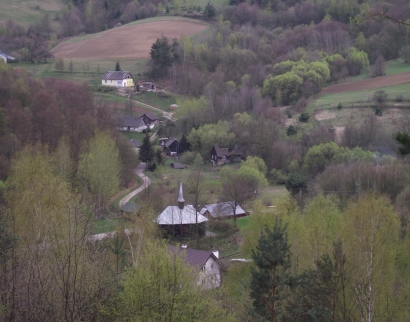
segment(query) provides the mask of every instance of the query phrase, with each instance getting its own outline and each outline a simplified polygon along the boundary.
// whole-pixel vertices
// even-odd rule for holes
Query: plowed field
[[[321,95],[332,94],[348,92],[360,91],[365,90],[369,90],[407,83],[410,83],[410,73],[404,73],[400,74],[392,75],[378,77],[349,83],[333,85],[326,88],[322,90]]]
[[[75,59],[130,59],[149,58],[149,53],[152,45],[162,34],[170,39],[176,38],[178,39],[184,35],[191,36],[205,30],[209,25],[201,21],[191,19],[179,18],[178,18],[125,25],[120,27],[115,28],[93,35],[88,35],[76,39],[72,39],[61,43],[54,48],[52,52],[56,58]]]

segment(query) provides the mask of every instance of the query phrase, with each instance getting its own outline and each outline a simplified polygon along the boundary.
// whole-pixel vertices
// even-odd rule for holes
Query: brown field
[[[402,84],[410,82],[410,73],[408,72],[406,73],[384,76],[368,79],[358,81],[349,83],[333,85],[326,88],[322,90],[321,95],[328,94],[335,94],[339,93],[359,91],[366,90],[371,90],[377,88],[381,88],[396,85]]]
[[[74,42],[70,40],[64,42],[55,47],[52,52],[56,58],[75,59],[105,59],[110,58],[117,59],[132,58],[130,59],[149,58],[150,48],[157,38],[161,37],[162,34],[170,39],[182,37],[184,35],[191,36],[205,30],[209,25],[203,22],[189,19],[180,18],[178,19],[170,19],[159,21],[153,21],[142,23],[127,25],[111,29],[95,35],[95,37],[86,36],[84,40]]]

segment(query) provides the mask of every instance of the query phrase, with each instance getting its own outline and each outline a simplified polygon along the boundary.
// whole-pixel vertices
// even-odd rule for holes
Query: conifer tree
[[[144,138],[141,146],[139,152],[139,160],[142,162],[146,162],[147,164],[153,161],[155,153],[154,151],[148,135],[147,133]]]
[[[115,71],[121,71],[121,69],[119,61],[117,61],[115,67]]]
[[[273,231],[266,226],[264,232],[259,239],[256,247],[256,251],[252,249],[252,258],[256,266],[251,272],[252,277],[251,284],[251,297],[253,301],[253,307],[256,314],[273,322],[278,321],[277,317],[278,313],[278,304],[284,300],[288,294],[288,289],[291,284],[293,279],[290,273],[291,263],[291,255],[290,246],[287,240],[287,225],[282,226],[281,220],[276,219]]]

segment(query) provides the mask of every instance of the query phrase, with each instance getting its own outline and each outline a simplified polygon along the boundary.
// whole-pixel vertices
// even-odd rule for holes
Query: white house
[[[220,287],[221,283],[221,266],[218,258],[219,256],[219,251],[213,251],[215,252],[194,249],[185,247],[187,245],[183,245],[177,249],[175,246],[169,246],[168,249],[171,252],[185,253],[185,263],[189,265],[198,273],[197,278],[197,283],[204,288],[208,289]]]
[[[102,86],[121,87],[130,87],[134,86],[134,80],[130,72],[128,71],[108,71],[103,75],[102,80]]]
[[[117,128],[117,129],[121,131],[136,132],[141,132],[144,130],[148,128],[148,127],[143,118],[141,117],[122,117],[118,119]]]

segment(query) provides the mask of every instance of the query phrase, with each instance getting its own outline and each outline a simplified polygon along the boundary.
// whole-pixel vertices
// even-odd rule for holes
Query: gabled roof
[[[145,116],[144,115],[150,119],[151,121],[155,121],[160,119],[158,117],[155,113],[151,112],[146,112],[142,114],[141,117]]]
[[[196,224],[196,213],[195,208],[191,205],[186,205],[182,210],[177,206],[169,206],[157,217],[156,222],[159,225],[169,225],[192,224]],[[209,220],[200,213],[202,212],[198,212],[198,223],[204,222]]]
[[[213,147],[215,150],[217,157],[221,157],[229,155],[229,151],[228,148],[221,148],[215,145]]]
[[[175,142],[179,143],[177,139],[175,138],[172,138],[168,139],[165,143],[165,147],[167,147],[167,148]]]
[[[216,218],[233,216],[233,207],[234,203],[233,201],[231,202],[225,202],[213,204],[205,205],[204,207],[210,214],[213,218]],[[246,213],[241,207],[242,206],[238,205],[237,204],[235,214],[238,215],[242,215]]]
[[[181,247],[177,248],[171,244],[168,248],[169,251],[173,253],[178,252],[178,254],[185,252],[185,262],[191,266],[198,269],[202,269],[203,268],[210,257],[217,261],[218,260],[214,254],[212,252],[208,251],[200,250],[189,248],[183,248]]]
[[[137,148],[141,147],[141,142],[138,141],[132,138],[131,137],[128,141],[133,147]]]
[[[107,80],[122,80],[124,79],[133,78],[129,71],[107,71],[102,78],[102,79]]]
[[[235,148],[230,152],[229,153],[230,156],[235,155],[243,156],[244,154],[241,148],[237,145],[235,145]]]
[[[125,127],[134,127],[138,128],[144,126],[146,126],[146,124],[143,118],[141,117],[122,117],[120,118],[119,119],[118,126]]]

